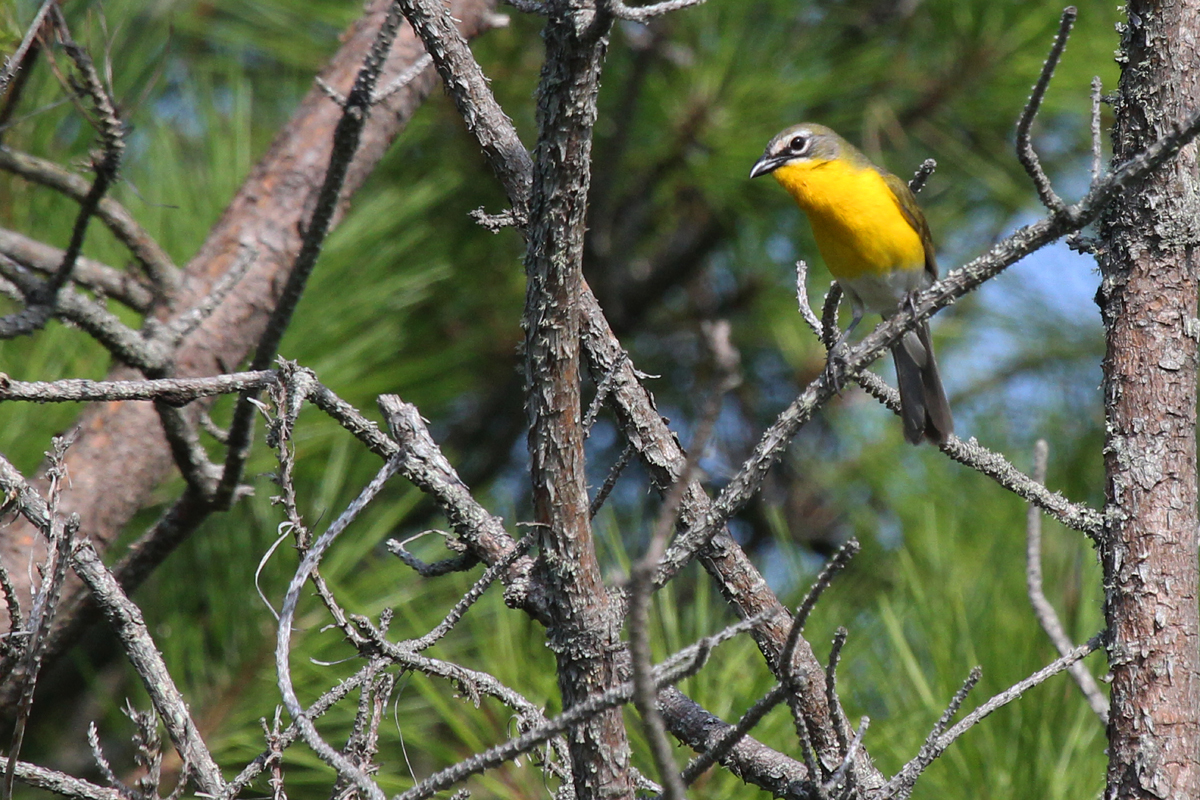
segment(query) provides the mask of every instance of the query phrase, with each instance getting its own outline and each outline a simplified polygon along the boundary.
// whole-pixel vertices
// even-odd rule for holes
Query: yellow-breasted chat
[[[860,322],[865,308],[889,317],[909,294],[929,286],[938,276],[929,227],[907,183],[875,166],[858,150],[827,127],[809,122],[789,127],[774,137],[750,172],[751,179],[770,172],[804,210],[827,268],[851,300],[854,317],[843,338]],[[905,438],[916,445],[925,439],[941,444],[953,431],[953,421],[933,353],[928,323],[923,321],[892,347],[900,394]]]

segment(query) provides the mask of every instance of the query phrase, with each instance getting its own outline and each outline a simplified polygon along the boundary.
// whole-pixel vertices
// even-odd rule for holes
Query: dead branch
[[[1041,560],[1042,527],[1040,510],[1031,504],[1027,512],[1026,528],[1027,548],[1026,572],[1028,596],[1039,623],[1050,639],[1061,656],[1065,656],[1076,647],[1068,636],[1054,608],[1044,593]],[[1091,673],[1080,661],[1069,667],[1070,674],[1078,685],[1089,705],[1106,727],[1108,722],[1108,702]],[[1035,446],[1033,479],[1042,484],[1045,480],[1048,456],[1048,443],[1039,439]]]

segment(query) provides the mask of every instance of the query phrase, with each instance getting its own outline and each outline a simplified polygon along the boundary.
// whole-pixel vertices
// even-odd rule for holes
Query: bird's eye
[[[800,154],[806,149],[809,143],[808,139],[805,136],[799,135],[792,138],[789,144],[789,148],[793,153]]]

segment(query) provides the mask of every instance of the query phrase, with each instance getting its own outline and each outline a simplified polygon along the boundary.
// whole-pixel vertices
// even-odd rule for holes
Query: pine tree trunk
[[[1200,798],[1200,614],[1198,610],[1196,425],[1198,337],[1196,259],[1198,216],[1196,143],[1192,143],[1140,188],[1121,195],[1102,221],[1100,302],[1107,333],[1107,353],[1103,364],[1106,423],[1106,529],[1102,548],[1112,681],[1107,798]],[[1114,161],[1118,164],[1163,135],[1200,105],[1199,3],[1165,5],[1139,0],[1128,4],[1129,24],[1122,43],[1122,76],[1115,104]]]

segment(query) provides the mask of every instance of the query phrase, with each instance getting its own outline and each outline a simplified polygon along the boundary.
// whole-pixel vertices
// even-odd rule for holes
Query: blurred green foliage
[[[794,260],[806,257],[814,266],[809,293],[818,303],[827,280],[800,214],[771,181],[748,181],[748,169],[776,130],[806,118],[831,125],[901,176],[932,155],[940,166],[921,196],[947,270],[1035,211],[1035,196],[1011,149],[1015,122],[1058,24],[1058,9],[1020,0],[713,0],[646,26],[621,23],[614,33],[600,99],[587,262],[588,276],[640,369],[663,376],[650,384],[685,441],[708,387],[697,322],[720,315],[732,320],[747,379],[727,402],[704,465],[716,486],[737,466],[768,422],[822,366],[823,353],[795,312]],[[865,549],[817,609],[807,633],[821,655],[839,624],[850,629],[840,680],[847,713],[872,717],[866,745],[886,773],[910,758],[972,665],[985,667],[968,707],[1054,658],[1024,599],[1023,506],[995,485],[924,448],[908,449],[889,413],[850,390],[800,436],[756,503],[733,526],[785,599],[796,600],[830,546],[856,534]],[[435,92],[360,194],[328,245],[281,351],[372,417],[374,397],[391,391],[418,405],[480,496],[512,523],[527,514],[517,353],[524,286],[518,235],[484,233],[466,217],[471,209],[501,210],[504,199],[449,101]],[[131,129],[123,182],[113,192],[181,265],[186,263],[360,7],[326,0],[79,0],[65,4],[78,40],[111,59],[112,84]],[[1087,266],[1053,255],[940,315],[935,328],[960,429],[1026,465],[1034,438],[1051,440],[1051,485],[1080,500],[1100,501],[1099,326],[1085,292],[1047,297],[1068,272],[1086,284]],[[221,762],[239,765],[264,747],[257,719],[274,715],[273,618],[255,592],[255,570],[283,518],[271,503],[273,458],[264,446],[249,468],[258,495],[206,524],[136,595]],[[1063,675],[964,736],[918,785],[916,797],[1091,797],[1102,786],[1104,731]],[[471,578],[419,579],[380,549],[383,539],[437,526],[413,489],[395,483],[334,549],[322,570],[349,610],[370,614],[395,607],[394,632],[416,636],[437,622]],[[488,700],[476,708],[443,683],[406,676],[380,740],[384,788],[392,792],[512,733],[509,711]],[[1088,83],[1096,73],[1115,86],[1113,4],[1081,3],[1079,22],[1035,130],[1046,168],[1065,187],[1083,186],[1090,157]],[[129,729],[118,712],[127,696],[145,706],[137,680],[102,641],[91,641],[70,659],[92,691],[65,691],[56,717],[34,730],[27,753],[35,760],[90,775],[83,730],[99,719],[115,765]],[[495,588],[433,654],[490,672],[553,712],[557,702],[553,663],[537,626],[504,607]],[[377,459],[319,413],[305,412],[295,433],[301,510],[316,529],[336,516],[378,467]],[[43,60],[33,74],[4,145],[77,166],[93,140]],[[472,44],[501,102],[532,146],[540,20],[510,10],[512,23]],[[1048,527],[1047,588],[1078,642],[1101,627],[1097,566],[1081,536]],[[54,322],[35,337],[0,343],[0,370],[20,379],[103,376],[106,353],[77,331]],[[770,686],[768,672],[749,640],[727,644],[684,689],[713,712],[732,720]],[[732,614],[693,570],[657,601],[659,656],[724,626]],[[623,478],[596,529],[608,571],[619,578],[627,550],[640,552],[655,506],[636,467]],[[0,176],[0,224],[62,247],[74,218],[74,203],[8,176]],[[310,602],[295,637],[293,661],[301,696],[310,700],[354,668],[346,648]],[[34,470],[53,433],[69,428],[78,406],[0,405],[0,449],[24,471]],[[544,796],[539,772],[524,761],[475,780],[476,796]],[[325,796],[329,772],[301,747],[287,751],[288,792],[294,798]],[[296,561],[286,543],[265,564],[256,582],[276,605]],[[598,485],[623,444],[603,420],[591,441],[593,485]],[[38,4],[22,0],[0,10],[0,44],[14,42]],[[95,221],[84,253],[118,267],[129,259]],[[755,734],[799,758],[786,712],[779,710]],[[703,798],[747,792],[731,775],[713,771],[696,788]],[[352,703],[334,712],[324,728],[332,739],[354,714]],[[162,508],[151,508],[130,529],[134,537]],[[638,765],[652,770],[634,725]],[[164,505],[181,488],[162,487]]]

